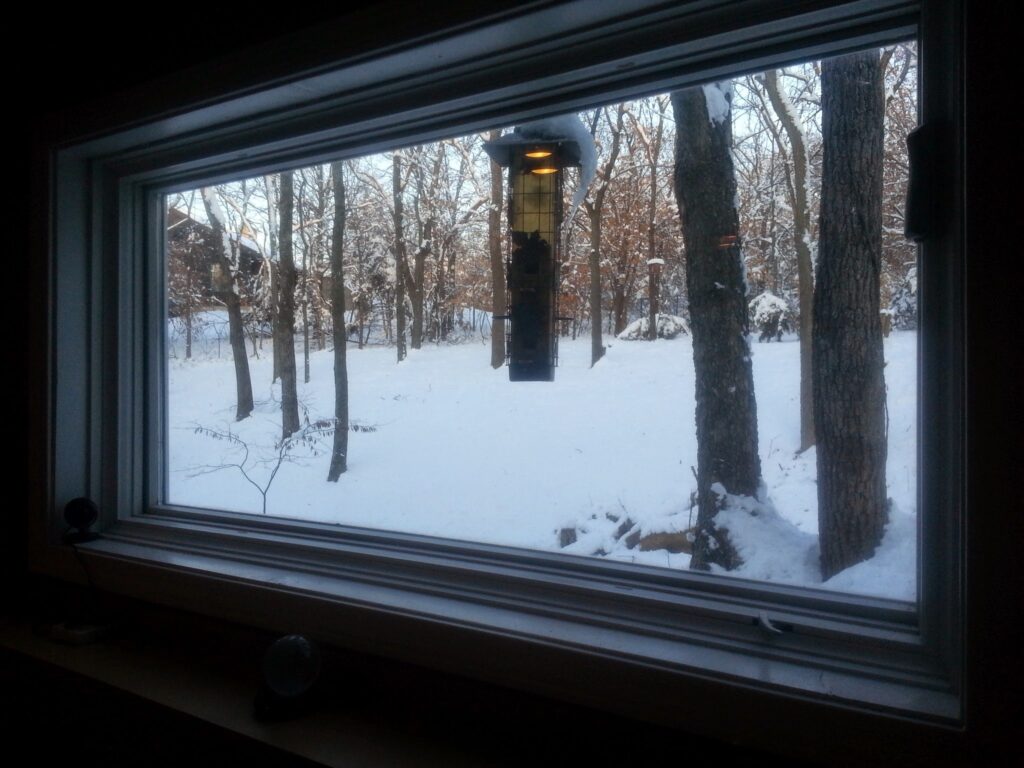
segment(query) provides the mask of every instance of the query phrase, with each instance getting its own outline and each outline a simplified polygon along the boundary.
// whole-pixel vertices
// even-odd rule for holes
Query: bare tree
[[[267,213],[269,253],[266,261],[270,298],[271,328],[278,328],[279,282],[279,248],[278,243],[279,227],[277,211],[279,204],[279,178],[275,173],[264,176],[264,184],[267,203]],[[279,344],[279,336],[275,330],[272,335],[272,381],[276,382],[280,377],[280,368],[282,353]]]
[[[632,150],[625,158],[620,157],[618,170],[609,185],[601,225],[602,233],[601,260],[604,267],[604,278],[611,294],[611,303],[608,330],[617,335],[627,326],[631,306],[637,295],[637,287],[645,264],[643,236],[647,225],[647,207],[648,197],[645,193],[646,177]],[[627,133],[626,145],[636,144]]]
[[[411,160],[409,170],[414,189],[413,210],[417,233],[417,246],[410,265],[407,251],[403,260],[404,268],[401,273],[412,310],[412,323],[410,335],[410,346],[414,349],[421,349],[424,334],[426,261],[432,250],[434,220],[429,197],[437,192],[436,185],[432,183],[428,189],[426,162],[424,147],[420,146],[410,149]],[[400,213],[402,207],[400,197],[396,197],[396,234],[401,228]],[[436,166],[430,176],[432,181],[439,177],[439,170]],[[440,163],[439,154],[433,162]]]
[[[167,259],[167,288],[169,317],[180,318],[185,335],[184,359],[191,359],[197,310],[203,303],[205,238],[201,229],[193,217],[192,210],[195,195],[194,191],[179,196],[175,205],[169,205],[166,239]],[[178,209],[177,204],[184,208],[184,213]]]
[[[812,390],[812,349],[814,276],[810,243],[811,230],[807,187],[808,181],[808,165],[806,144],[791,103],[779,85],[779,73],[776,69],[765,72],[764,83],[771,104],[785,131],[790,144],[792,173],[788,173],[791,164],[786,163],[788,182],[787,186],[793,218],[793,239],[797,258],[800,311],[800,451],[805,450],[815,444],[814,412]]]
[[[394,231],[394,213],[393,168],[387,173],[383,163],[373,164],[358,160],[347,163],[350,176],[346,189],[346,232],[349,256],[355,267],[355,274],[350,276],[355,281],[354,296],[361,346],[369,336],[374,322],[375,309],[385,340],[389,343],[395,342],[395,322],[396,294],[400,287],[396,278],[398,261]]]
[[[647,246],[647,260],[649,267],[649,275],[648,340],[657,340],[657,318],[659,311],[659,293],[658,276],[660,271],[655,260],[664,258],[659,254],[657,246],[657,228],[659,188],[659,162],[664,135],[665,114],[668,105],[665,97],[657,97],[652,104],[657,117],[653,135],[649,135],[642,122],[634,117],[635,133],[644,151],[649,177],[648,217],[646,222]]]
[[[261,497],[261,513],[266,516],[269,491],[283,464],[302,461],[292,452],[301,447],[311,456],[317,456],[323,448],[322,440],[335,432],[332,422],[317,422],[303,427],[294,434],[277,442],[272,448],[265,446],[253,446],[229,430],[222,430],[196,424],[193,432],[227,444],[237,455],[237,460],[233,461],[226,455],[220,463],[190,467],[190,478],[231,469],[237,470],[248,484],[254,487]],[[252,455],[255,447],[257,456]]]
[[[397,361],[400,362],[406,358],[405,319],[405,274],[407,269],[406,256],[406,245],[403,232],[402,171],[402,160],[399,152],[395,151],[392,156],[392,182],[395,268],[395,305],[396,327],[396,347]]]
[[[602,336],[602,300],[601,267],[602,214],[612,172],[619,154],[621,147],[625,109],[625,103],[620,103],[616,109],[614,124],[607,108],[600,109],[595,112],[592,124],[592,133],[596,133],[601,115],[605,117],[610,133],[610,147],[608,157],[598,170],[598,181],[594,195],[583,202],[590,221],[590,250],[589,257],[590,279],[590,297],[592,365],[596,364],[605,353]]]
[[[504,364],[505,356],[505,320],[492,319],[505,315],[507,308],[507,300],[505,290],[505,274],[502,250],[502,229],[501,225],[503,204],[503,172],[501,166],[492,159],[489,164],[490,174],[490,204],[488,212],[488,247],[490,259],[492,299],[491,356],[491,367],[498,368]],[[487,137],[489,141],[496,141],[501,135],[501,130],[493,130]]]
[[[278,302],[274,332],[277,338],[276,346],[281,355],[280,370],[282,393],[281,399],[282,421],[282,439],[287,438],[299,429],[294,330],[296,274],[293,250],[294,171],[282,172],[280,179],[279,221],[280,229],[279,237],[280,261],[278,284]]]
[[[220,246],[216,263],[213,291],[217,299],[223,303],[228,313],[230,339],[236,379],[236,420],[241,421],[252,413],[254,406],[250,373],[246,349],[239,291],[241,278],[240,261],[240,245],[237,238],[230,238],[227,229],[227,218],[214,188],[206,187],[202,189],[202,197],[214,239]]]
[[[334,220],[330,254],[331,282],[331,308],[334,350],[335,429],[328,481],[335,482],[347,469],[348,437],[349,427],[347,365],[347,328],[345,316],[345,291],[343,262],[346,219],[346,201],[343,171],[343,163],[339,161],[330,165],[334,197]]]

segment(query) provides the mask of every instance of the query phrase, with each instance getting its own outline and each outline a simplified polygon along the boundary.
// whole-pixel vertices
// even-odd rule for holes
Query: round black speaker
[[[271,644],[265,653],[262,664],[262,684],[255,701],[255,716],[262,720],[284,720],[301,715],[313,705],[317,685],[321,672],[321,654],[316,644],[302,635],[288,635],[278,639]]]
[[[64,518],[68,525],[80,533],[84,533],[97,521],[99,514],[98,506],[90,499],[85,497],[78,497],[66,502],[63,512]]]
[[[289,635],[280,638],[270,645],[264,657],[262,666],[264,681],[271,692],[282,699],[290,699],[303,695],[312,688],[320,674],[321,658],[319,649],[312,641],[301,635]]]

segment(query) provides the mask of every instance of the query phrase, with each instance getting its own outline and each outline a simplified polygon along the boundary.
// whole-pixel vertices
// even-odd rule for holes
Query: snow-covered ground
[[[349,433],[349,471],[336,483],[326,483],[331,439],[324,436],[318,454],[298,447],[282,464],[266,495],[269,515],[612,558],[670,568],[687,568],[689,554],[635,548],[637,537],[621,535],[626,519],[640,535],[684,531],[693,524],[689,499],[695,486],[694,375],[690,338],[631,343],[607,338],[608,355],[592,370],[589,365],[590,339],[560,341],[560,363],[554,383],[509,383],[506,370],[489,368],[489,342],[426,347],[396,366],[393,347],[349,348],[350,421],[370,430]],[[746,564],[732,576],[797,584],[910,600],[916,600],[916,333],[903,331],[886,339],[889,434],[887,477],[893,508],[887,534],[874,558],[821,583],[818,568],[814,450],[798,455],[799,344],[794,340],[753,345],[762,469],[770,506],[755,517],[728,509],[723,520]],[[249,447],[248,474],[259,486],[266,483],[276,459],[275,442],[280,435],[279,386],[272,387],[270,354],[250,360],[257,407],[251,419],[234,423],[234,374],[228,346],[216,357],[169,361],[169,502],[259,514],[262,495],[232,464],[241,461],[243,446],[195,430],[199,426],[236,435]],[[313,352],[311,383],[299,385],[300,410],[312,421],[333,416],[332,352]],[[563,548],[562,529],[569,529],[576,540]]]

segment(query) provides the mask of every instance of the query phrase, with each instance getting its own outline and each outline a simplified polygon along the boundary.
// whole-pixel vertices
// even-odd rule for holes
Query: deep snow
[[[506,370],[489,368],[489,342],[424,347],[396,366],[394,348],[348,349],[351,421],[373,429],[349,434],[349,471],[336,483],[326,482],[331,437],[323,437],[319,455],[297,448],[283,465],[268,491],[269,515],[588,555],[602,552],[608,557],[656,566],[686,568],[690,555],[630,548],[616,533],[627,516],[641,533],[685,531],[692,523],[689,497],[695,486],[694,383],[690,337],[639,343],[606,339],[608,354],[592,370],[589,366],[590,340],[560,341],[560,363],[554,383],[509,383]],[[889,431],[888,485],[894,508],[887,534],[874,558],[821,583],[818,571],[815,465],[814,450],[798,455],[799,344],[792,337],[782,343],[752,344],[762,466],[769,507],[756,517],[729,509],[720,514],[746,564],[731,575],[911,600],[916,600],[916,332],[896,332],[886,342]],[[250,359],[257,406],[252,418],[234,423],[234,381],[229,346],[203,343],[204,360],[169,360],[168,502],[259,514],[262,496],[236,468],[210,469],[239,461],[241,447],[195,431],[197,426],[232,432],[249,445],[248,473],[260,485],[270,474],[280,431],[279,388],[270,386],[269,342],[261,359]],[[299,385],[300,409],[312,421],[333,416],[332,352],[313,352],[311,383]],[[573,528],[577,541],[560,548],[559,531]]]

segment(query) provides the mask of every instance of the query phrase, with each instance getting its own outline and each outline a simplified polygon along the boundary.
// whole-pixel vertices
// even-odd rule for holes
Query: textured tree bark
[[[664,119],[664,109],[659,110],[659,119],[653,145],[645,142],[650,175],[650,185],[648,207],[647,236],[647,255],[649,274],[649,317],[648,340],[657,340],[657,317],[660,311],[659,302],[659,287],[660,267],[650,264],[651,260],[657,258],[656,235],[658,188],[658,160],[662,143]]]
[[[812,350],[814,277],[811,252],[808,240],[810,236],[810,220],[807,195],[807,158],[804,138],[780,89],[777,70],[771,70],[765,73],[765,83],[770,102],[781,122],[791,145],[793,172],[790,185],[791,195],[790,204],[793,212],[794,228],[793,235],[798,267],[798,291],[800,303],[800,366],[801,370],[800,389],[800,450],[806,450],[815,444],[814,408],[813,403],[813,354]]]
[[[730,570],[742,563],[725,530],[713,522],[724,501],[721,491],[737,495],[756,497],[761,483],[756,408],[748,340],[746,292],[735,200],[736,188],[731,152],[732,138],[730,110],[711,120],[703,87],[673,93],[672,100],[677,125],[675,187],[683,229],[696,385],[696,418],[698,449],[698,521],[690,567],[707,571],[713,563]]]
[[[428,221],[425,227],[424,238],[413,257],[413,269],[408,269],[407,259],[405,272],[406,288],[412,307],[412,323],[410,337],[410,346],[414,349],[420,349],[422,345],[424,326],[425,270],[426,259],[430,252],[431,223]]]
[[[605,351],[602,334],[602,294],[600,268],[601,218],[601,210],[599,206],[587,207],[591,222],[590,231],[590,251],[589,255],[590,287],[589,297],[590,307],[591,325],[592,367],[603,357]]]
[[[214,237],[221,246],[218,258],[219,273],[215,281],[214,289],[217,297],[224,303],[228,314],[229,326],[229,336],[235,372],[236,386],[236,422],[246,418],[252,413],[254,406],[251,381],[241,313],[240,299],[235,284],[234,267],[231,250],[232,246],[226,232],[225,224],[218,216],[208,196],[215,194],[212,190],[204,189],[202,195],[204,204]]]
[[[492,318],[506,315],[508,310],[505,288],[505,273],[502,255],[502,230],[501,225],[503,204],[503,173],[500,165],[492,159],[490,165],[490,208],[488,214],[488,243],[490,259],[492,290],[491,363],[492,368],[500,368],[505,362],[505,321]],[[501,131],[495,130],[488,135],[488,141],[498,140]]]
[[[187,273],[185,311],[186,336],[185,359],[188,360],[192,358],[193,303],[192,288],[192,280],[193,274],[190,268]]]
[[[395,236],[395,307],[396,329],[396,349],[397,361],[400,362],[406,358],[406,346],[405,331],[406,327],[405,308],[405,274],[406,270],[405,243],[403,231],[403,213],[401,175],[401,157],[396,151],[393,155],[392,181],[393,203],[393,217]]]
[[[275,243],[271,248],[271,258],[268,264],[271,317],[272,341],[272,383],[277,381],[280,377],[280,363],[281,353],[278,336],[273,330],[278,327],[278,317],[277,317],[280,287],[279,282],[279,266],[277,262],[279,258],[275,235],[273,239]],[[276,227],[276,214],[270,226]],[[276,206],[276,202],[269,204]]]
[[[279,234],[280,264],[278,280],[278,309],[276,314],[277,324],[274,330],[277,341],[276,346],[281,355],[280,370],[282,393],[281,405],[282,417],[282,439],[287,438],[300,428],[298,409],[294,330],[296,273],[293,250],[293,214],[294,210],[293,171],[281,173],[280,182],[279,221],[280,230]]]
[[[410,268],[408,251],[405,251],[405,269],[403,273],[406,282],[405,289],[412,310],[412,322],[410,332],[410,348],[420,350],[424,338],[425,322],[425,274],[426,260],[432,249],[433,223],[429,215],[424,219],[421,212],[424,207],[430,207],[425,204],[428,193],[424,183],[424,156],[420,154],[412,157],[410,164],[410,172],[415,181],[414,216],[418,231],[418,242]],[[396,212],[404,212],[399,200],[396,196]],[[396,231],[404,229],[404,225],[396,226]],[[435,169],[435,179],[439,174],[439,170]]]
[[[324,350],[326,346],[325,333],[324,298],[322,288],[323,267],[322,258],[325,251],[324,230],[317,225],[306,249],[308,256],[304,261],[308,261],[308,267],[305,271],[307,300],[312,312],[311,320],[313,337],[317,350]],[[316,221],[325,221],[327,213],[327,185],[330,180],[324,180],[322,167],[316,165],[312,170],[314,175],[312,217]],[[310,380],[310,359],[307,351],[304,361],[305,370],[304,379],[307,384]]]
[[[264,184],[267,203],[269,243],[269,258],[267,262],[269,283],[272,338],[272,382],[276,382],[280,376],[280,361],[281,353],[278,343],[278,337],[275,330],[278,324],[277,315],[279,298],[278,263],[279,258],[278,237],[279,224],[277,218],[278,200],[279,196],[275,183],[276,175],[270,174],[264,176]]]
[[[881,539],[887,518],[885,467],[887,453],[883,346],[880,319],[881,218],[884,98],[878,52],[853,54],[822,62],[823,156],[818,272],[814,296],[814,398],[817,434],[819,531],[823,579],[871,556]]]
[[[309,272],[308,255],[308,248],[303,250],[303,261],[302,272],[303,276],[301,294],[302,298],[301,305],[303,327],[302,331],[303,345],[304,382],[309,384],[310,376],[309,356],[310,344],[309,299]]]
[[[254,407],[252,392],[251,379],[245,342],[239,296],[229,289],[221,295],[227,310],[229,322],[229,337],[232,353],[236,377],[236,421],[240,421],[251,415]]]
[[[627,324],[628,314],[627,312],[629,303],[627,299],[625,283],[621,283],[613,287],[612,313],[614,320],[614,328],[613,332],[616,336],[624,330]]]
[[[659,274],[657,268],[653,265],[649,266],[648,300],[649,304],[648,309],[648,331],[647,338],[652,341],[657,339],[657,321],[659,310],[658,302],[659,296]]]
[[[342,162],[334,162],[331,167],[334,196],[334,216],[333,233],[330,254],[331,280],[331,309],[334,351],[335,425],[331,462],[327,481],[335,482],[347,469],[349,426],[347,368],[347,334],[343,261],[343,245],[346,222],[346,201]]]

